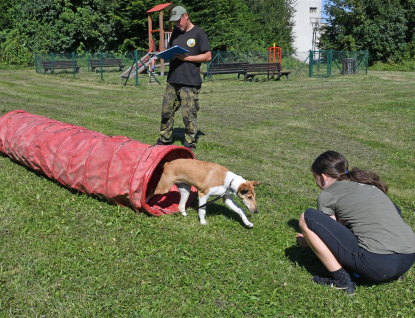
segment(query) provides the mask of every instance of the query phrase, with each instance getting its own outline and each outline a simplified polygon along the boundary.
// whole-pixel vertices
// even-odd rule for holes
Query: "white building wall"
[[[313,43],[313,28],[316,26],[315,23],[320,23],[322,15],[322,4],[323,0],[297,0],[295,5],[294,24],[295,24],[293,29],[294,35],[294,47],[297,53],[297,58],[306,58],[309,50],[313,50],[317,49]],[[319,33],[315,34],[318,42]]]

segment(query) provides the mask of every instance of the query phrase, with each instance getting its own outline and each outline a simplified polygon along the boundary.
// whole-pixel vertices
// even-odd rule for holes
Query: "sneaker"
[[[189,150],[194,151],[196,149],[196,145],[192,143],[193,144],[186,142],[185,141],[184,147],[188,148]]]
[[[346,285],[341,285],[338,281],[328,277],[312,276],[312,281],[323,286],[328,286],[345,291],[346,293],[353,294],[355,291],[356,287],[355,283],[352,282]]]
[[[163,141],[159,138],[158,138],[155,144],[156,145],[171,145],[171,142],[165,142]]]

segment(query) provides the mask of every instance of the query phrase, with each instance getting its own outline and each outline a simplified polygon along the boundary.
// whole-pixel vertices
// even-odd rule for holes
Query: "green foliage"
[[[112,2],[105,0],[66,1],[40,0],[24,0],[18,1],[16,0],[11,10],[11,14],[14,18],[12,27],[27,35],[29,40],[28,45],[31,51],[42,52],[64,52],[81,51],[85,49],[92,50],[110,50],[110,46],[115,39],[113,22],[109,18],[113,6]]]
[[[291,50],[292,30],[292,24],[290,20],[292,13],[292,6],[290,1],[282,0],[263,0],[259,1],[245,0],[219,0],[209,1],[208,6],[205,1],[181,1],[183,5],[189,9],[189,13],[192,21],[202,27],[208,35],[211,46],[213,50],[233,51],[263,51],[274,43],[278,46],[282,47],[286,50]]]
[[[161,2],[156,0],[13,0],[0,4],[0,26],[3,31],[0,35],[0,42],[4,41],[7,34],[13,30],[18,30],[21,35],[27,36],[27,47],[32,52],[73,52],[82,53],[86,51],[98,51],[124,53],[135,49],[148,50],[148,32],[147,11]],[[212,49],[231,50],[238,51],[242,50],[263,51],[274,42],[286,49],[290,49],[291,35],[291,27],[290,23],[291,7],[283,0],[264,0],[257,3],[249,0],[213,0],[208,2],[199,0],[194,1],[184,0],[176,3],[186,7],[193,22],[203,28],[208,35]],[[158,30],[158,13],[152,14],[154,28]],[[165,11],[164,20],[166,30],[168,24]],[[153,37],[158,38],[158,34]]]
[[[24,34],[21,34],[19,30],[11,30],[10,32],[6,33],[4,41],[0,45],[0,64],[5,65],[24,66],[33,65],[34,60],[34,56],[30,51],[27,45],[29,41],[28,36]]]
[[[1,1],[0,4],[0,30],[4,30],[3,31],[12,27],[12,23],[13,19],[12,15],[10,14],[10,10],[12,7],[12,2],[10,1]]]
[[[320,40],[320,48],[351,51],[368,49],[371,63],[377,61],[386,62],[401,61],[406,58],[410,58],[415,52],[414,47],[413,29],[414,23],[413,19],[414,15],[414,1],[398,0],[330,0],[326,5],[326,10],[329,17],[327,26],[323,27],[323,34]]]
[[[386,63],[377,62],[372,65],[369,69],[369,70],[378,71],[411,71],[411,72],[415,71],[415,61],[413,60],[404,60],[398,64],[392,62]]]
[[[82,53],[87,51],[98,52],[125,53],[135,49],[148,50],[148,40],[147,11],[161,2],[156,0],[10,0],[0,2],[0,39],[1,49],[8,47],[9,53],[1,53],[3,64],[14,64],[21,59],[17,57],[10,60],[10,43],[6,45],[5,41],[11,42],[15,34],[24,39],[25,47],[30,52],[73,52]],[[371,65],[376,61],[393,64],[411,60],[415,57],[415,0],[330,0],[325,8],[329,16],[329,25],[325,27],[320,43],[322,49],[357,51],[369,49]],[[294,0],[183,0],[175,3],[186,7],[193,22],[203,28],[208,36],[213,50],[242,51],[263,51],[274,43],[285,51],[292,51],[292,20]],[[154,25],[158,29],[158,13],[153,13]],[[168,24],[165,18],[165,30]]]
[[[292,32],[294,24],[291,19],[294,12],[293,11],[294,0],[245,0],[245,1],[252,12],[256,15],[258,24],[256,33],[268,47],[272,46],[275,43],[285,51],[292,51],[293,34]]]
[[[111,20],[114,24],[115,40],[110,44],[111,50],[123,53],[136,49],[143,50],[148,50],[148,28],[147,15],[146,11],[152,8],[161,2],[156,1],[126,0],[115,0],[113,9],[110,16]],[[156,21],[157,25],[152,26],[158,28],[157,14],[153,14],[151,18]]]

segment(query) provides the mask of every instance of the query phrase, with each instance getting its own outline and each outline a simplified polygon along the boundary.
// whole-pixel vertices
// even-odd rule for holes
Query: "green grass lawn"
[[[220,202],[208,207],[207,226],[200,226],[196,211],[190,210],[187,217],[172,215],[152,217],[144,213],[138,214],[130,208],[115,206],[68,189],[0,155],[0,317],[326,317],[415,317],[414,288],[415,269],[411,268],[403,281],[379,284],[356,280],[358,287],[355,296],[311,283],[311,275],[327,273],[311,250],[298,247],[295,240],[299,216],[307,207],[315,207],[319,191],[311,175],[310,166],[317,155],[329,149],[340,151],[348,158],[350,165],[375,170],[390,187],[389,195],[402,209],[405,220],[415,229],[415,194],[414,187],[415,165],[415,72],[370,72],[366,75],[321,78],[291,77],[289,81],[267,81],[262,77],[255,83],[236,80],[236,76],[224,78],[218,76],[203,85],[200,100],[199,125],[200,135],[195,158],[221,164],[246,178],[263,182],[257,189],[258,215],[246,214],[255,228],[245,229],[238,216]],[[107,81],[74,79],[72,75],[40,75],[31,70],[0,70],[0,115],[18,109],[81,126],[110,135],[124,135],[152,145],[157,139],[165,78],[161,78],[162,85],[148,83],[148,78],[142,76],[137,87]],[[176,117],[175,144],[183,143],[183,123],[179,113]]]

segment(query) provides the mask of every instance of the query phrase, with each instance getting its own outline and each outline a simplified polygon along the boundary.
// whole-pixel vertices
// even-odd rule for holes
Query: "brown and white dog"
[[[167,193],[175,183],[178,188],[181,197],[178,208],[182,215],[186,217],[185,205],[190,194],[191,185],[198,189],[199,199],[199,207],[198,212],[201,225],[207,223],[205,218],[206,212],[206,204],[210,196],[222,196],[223,201],[229,208],[238,213],[245,225],[250,228],[254,226],[247,218],[243,211],[233,200],[234,195],[242,199],[246,207],[253,213],[258,212],[254,187],[261,183],[257,181],[247,181],[240,176],[233,173],[223,166],[213,163],[189,159],[178,159],[165,163],[163,172],[154,193],[156,195]]]

